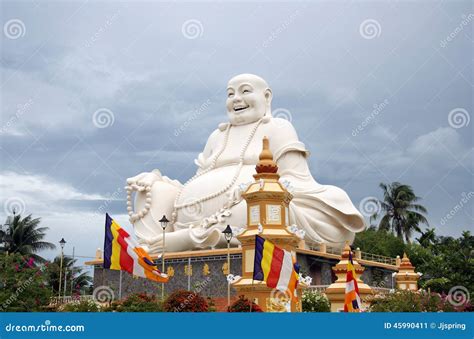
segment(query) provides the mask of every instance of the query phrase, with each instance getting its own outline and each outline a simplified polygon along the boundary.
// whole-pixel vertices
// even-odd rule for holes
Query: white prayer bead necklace
[[[187,185],[201,176],[209,172],[215,168],[217,164],[217,161],[226,148],[227,146],[229,136],[232,125],[228,124],[226,128],[223,146],[213,158],[210,166],[202,171],[197,173],[192,177],[182,186],[178,192],[174,202],[174,209],[171,218],[171,224],[176,223],[177,214],[177,210],[198,204],[208,200],[212,199],[221,195],[228,191],[236,182],[243,166],[245,153],[258,128],[262,122],[268,122],[269,118],[265,116],[256,123],[241,150],[240,154],[238,167],[230,183],[220,190],[199,199],[194,200],[188,203],[178,204],[178,201],[186,185]],[[151,186],[147,186],[145,187],[134,184],[125,186],[127,193],[127,208],[129,219],[132,224],[136,221],[146,216],[151,208],[152,200]],[[132,194],[133,191],[141,192],[146,190],[146,198],[144,207],[138,213],[133,213]]]
[[[186,182],[180,190],[177,195],[174,204],[174,210],[171,217],[172,218],[171,222],[174,223],[177,217],[177,210],[198,204],[208,200],[212,199],[221,195],[228,191],[236,182],[243,166],[245,153],[258,128],[263,121],[269,119],[262,118],[256,123],[241,150],[239,158],[239,163],[236,171],[230,183],[220,190],[218,191],[188,203],[178,204],[179,199],[185,186],[189,184],[196,179],[212,170],[216,167],[217,161],[227,146],[229,136],[232,125],[230,123],[227,127],[224,141],[223,146],[219,151],[214,157],[209,167],[195,175]]]

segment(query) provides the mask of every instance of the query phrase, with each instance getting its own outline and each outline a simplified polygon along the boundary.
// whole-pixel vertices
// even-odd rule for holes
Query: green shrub
[[[58,309],[64,312],[100,312],[101,308],[99,304],[92,300],[85,300],[87,301],[76,302],[72,302],[74,303],[67,304],[63,307]]]
[[[236,301],[229,307],[228,312],[263,312],[259,305],[255,304],[257,303],[252,302],[252,310],[250,310],[251,305],[249,299],[245,298],[242,294],[237,301]]]
[[[0,270],[1,274],[0,285],[0,312],[22,312],[45,311],[50,301],[51,291],[44,273],[45,267],[41,265],[37,265],[31,257],[25,257],[16,253],[9,254],[0,254]]]
[[[166,312],[208,312],[209,307],[205,299],[199,294],[195,292],[183,290],[177,290],[168,297],[164,303],[163,308]]]
[[[325,295],[321,293],[314,291],[308,290],[303,292],[302,299],[302,308],[303,312],[330,312],[330,305],[329,301]]]
[[[436,293],[430,293],[423,291],[416,292],[404,290],[399,290],[394,293],[376,296],[371,301],[369,309],[372,312],[452,312],[457,311],[449,302],[446,297],[443,296]]]
[[[156,297],[155,295],[148,295],[145,293],[139,293],[137,294],[133,294],[129,296],[123,300],[113,301],[109,307],[103,311],[122,312],[163,312],[162,304]]]

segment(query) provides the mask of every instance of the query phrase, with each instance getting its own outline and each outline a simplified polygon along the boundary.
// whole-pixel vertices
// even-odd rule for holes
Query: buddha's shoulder
[[[275,136],[281,138],[297,138],[297,134],[295,129],[290,120],[276,117],[271,117],[265,127],[269,134],[270,135]]]

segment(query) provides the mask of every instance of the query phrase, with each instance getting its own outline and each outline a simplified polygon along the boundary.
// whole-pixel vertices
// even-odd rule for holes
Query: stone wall
[[[217,256],[195,257],[184,259],[170,259],[165,261],[165,272],[171,276],[169,282],[164,284],[166,295],[178,289],[192,290],[200,293],[206,297],[221,298],[227,296],[227,281],[223,269],[227,261],[227,255],[215,255]],[[331,268],[339,261],[306,254],[298,254],[297,260],[300,266],[300,271],[305,275],[311,276],[313,280],[312,285],[328,285],[335,281],[335,276]],[[145,292],[149,294],[156,294],[161,297],[162,284],[153,282],[143,278],[134,278],[126,272],[122,272],[122,281],[121,298],[133,293]],[[370,286],[392,288],[392,271],[373,266],[364,266],[365,270],[361,279]],[[115,299],[119,298],[120,271],[105,270],[100,266],[96,266],[94,270],[94,287],[103,286],[109,286],[114,292]],[[231,259],[231,273],[235,275],[241,275],[242,254],[232,254]],[[191,274],[187,276],[185,268],[190,264],[192,268]],[[231,295],[235,296],[236,292],[231,288]],[[157,260],[157,264],[161,269],[161,261]]]

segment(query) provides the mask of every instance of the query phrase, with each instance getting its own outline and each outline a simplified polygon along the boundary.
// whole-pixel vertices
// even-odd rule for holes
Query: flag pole
[[[251,294],[253,295],[254,289],[254,279],[252,274]],[[249,312],[252,312],[253,300],[254,299],[253,297],[251,301],[250,299],[250,308]]]
[[[119,285],[119,300],[123,299],[122,298],[122,270],[118,271],[120,272]]]

